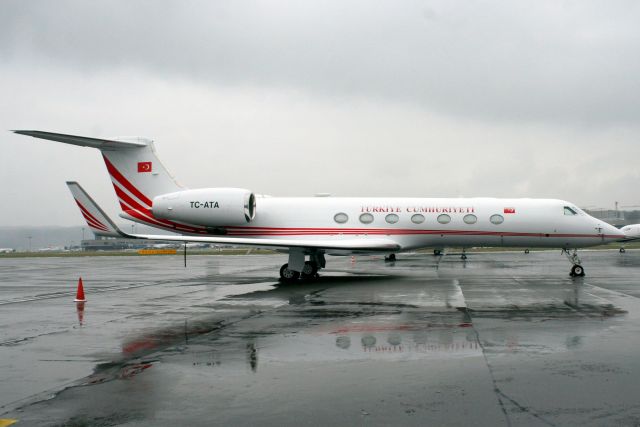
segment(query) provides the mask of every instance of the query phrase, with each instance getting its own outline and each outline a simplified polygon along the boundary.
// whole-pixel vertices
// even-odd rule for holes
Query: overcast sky
[[[584,206],[640,205],[640,2],[634,1],[339,1],[42,1],[0,1],[0,122],[5,130],[0,133],[0,225],[75,225],[83,223],[64,182],[76,179],[114,216],[119,208],[99,151],[11,134],[8,129],[33,129],[99,137],[138,135],[152,137],[163,163],[188,187],[237,186],[272,195],[303,196],[325,191],[340,196],[395,196],[440,197],[477,196],[563,198]]]

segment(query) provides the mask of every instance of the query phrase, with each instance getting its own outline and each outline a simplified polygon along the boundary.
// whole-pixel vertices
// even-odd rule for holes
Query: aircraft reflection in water
[[[581,346],[590,334],[599,333],[592,323],[584,323],[584,319],[603,319],[623,314],[624,311],[610,304],[591,304],[580,301],[584,285],[573,282],[555,302],[543,304],[488,306],[472,310],[464,308],[410,307],[401,310],[378,307],[364,311],[347,308],[340,312],[331,311],[333,319],[315,310],[297,310],[297,304],[284,306],[265,314],[269,319],[256,330],[256,323],[239,321],[226,326],[220,319],[198,319],[177,323],[171,327],[150,330],[123,342],[120,362],[104,365],[96,370],[99,378],[107,376],[125,378],[139,373],[153,365],[150,357],[170,357],[178,348],[178,353],[190,357],[194,367],[222,367],[226,369],[245,364],[254,373],[260,365],[308,360],[314,361],[410,358],[432,357],[438,354],[456,357],[478,356],[486,345],[502,348],[510,352],[524,351],[532,342],[559,351]],[[538,328],[523,328],[522,325],[543,321],[570,322],[570,327],[558,333]],[[497,320],[519,322],[489,329],[480,336],[474,326],[475,321],[491,322]],[[358,316],[349,321],[343,319],[349,313]],[[164,355],[160,354],[169,347],[174,350]]]
[[[352,338],[357,339],[360,335],[359,345],[354,349],[358,351],[380,353],[409,353],[414,352],[418,353],[437,352],[469,352],[474,353],[482,350],[478,342],[475,331],[471,329],[463,333],[443,325],[438,332],[437,327],[432,330],[417,330],[410,332],[406,326],[401,325],[396,328],[380,327],[366,327],[366,332],[358,332],[363,328],[357,327],[353,329],[349,327],[338,328],[333,334],[338,334],[335,340],[336,347],[345,350],[351,350]],[[471,323],[464,326],[456,326],[471,328]],[[354,334],[349,334],[352,330]]]

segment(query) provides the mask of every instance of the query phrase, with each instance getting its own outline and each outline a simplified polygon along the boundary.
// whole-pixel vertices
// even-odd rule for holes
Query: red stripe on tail
[[[107,157],[103,154],[104,161],[111,176],[115,179],[122,185],[130,192],[149,207],[153,206],[152,205],[152,201],[147,197],[140,191],[118,171],[113,164],[109,161]]]

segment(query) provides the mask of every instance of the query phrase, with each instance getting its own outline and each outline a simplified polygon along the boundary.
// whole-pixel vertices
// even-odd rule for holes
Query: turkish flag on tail
[[[152,172],[152,162],[138,162],[137,167],[138,165],[138,173]]]
[[[515,208],[513,207],[505,207],[504,209],[504,213],[507,214],[515,214],[516,212]]]

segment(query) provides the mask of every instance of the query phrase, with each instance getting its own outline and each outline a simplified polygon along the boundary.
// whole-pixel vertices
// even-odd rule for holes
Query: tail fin
[[[111,221],[104,212],[94,201],[82,187],[76,182],[66,182],[78,206],[90,229],[96,236],[115,237],[122,237],[117,228]]]
[[[111,139],[101,139],[47,132],[23,130],[15,130],[14,133],[81,146],[97,148],[101,151],[122,209],[125,213],[132,211],[146,214],[150,212],[153,198],[158,195],[179,191],[183,189],[174,179],[157,157],[152,140],[138,137],[122,137]]]

